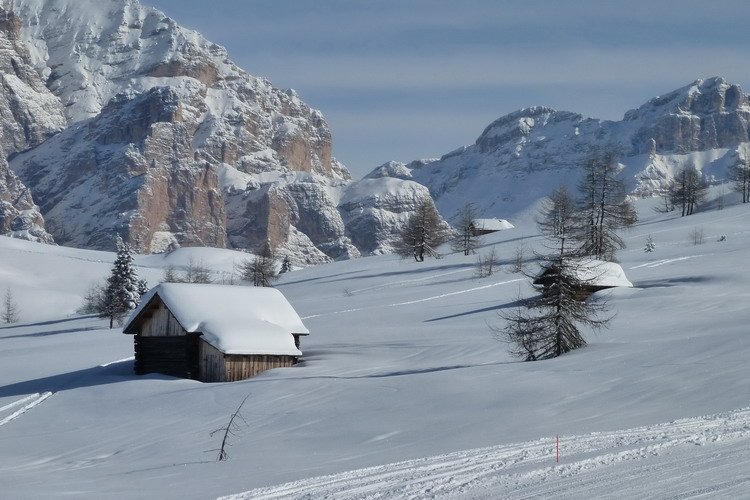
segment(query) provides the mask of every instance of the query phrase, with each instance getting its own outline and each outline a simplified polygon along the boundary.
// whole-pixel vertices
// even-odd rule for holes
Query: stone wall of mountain
[[[21,39],[21,20],[11,12],[0,10],[0,235],[8,235],[48,243],[52,243],[52,238],[45,230],[44,219],[34,202],[30,191],[9,168],[5,158],[36,146],[65,128],[67,124],[61,103],[46,87],[40,76],[33,68],[29,51]]]
[[[224,49],[176,23],[158,11],[131,0],[0,0],[0,6],[17,20],[12,29],[0,28],[29,50],[23,68],[45,83],[39,88],[55,105],[42,107],[56,111],[56,132],[67,129],[37,148],[17,147],[10,166],[32,190],[48,221],[48,226],[61,243],[103,249],[113,249],[115,234],[120,234],[139,252],[159,251],[180,245],[236,246],[253,249],[269,239],[284,253],[300,256],[299,263],[311,263],[359,255],[344,232],[343,222],[332,198],[320,195],[330,185],[345,184],[351,176],[332,155],[331,133],[321,113],[302,102],[294,91],[277,90],[266,80],[251,76],[232,63]],[[29,124],[15,118],[3,122],[33,135],[42,119],[30,114]],[[235,182],[221,184],[226,170],[249,179],[242,188]],[[287,220],[294,226],[282,230],[268,227],[268,221]],[[290,184],[284,176],[306,173],[306,181]],[[270,211],[265,221],[254,209]]]

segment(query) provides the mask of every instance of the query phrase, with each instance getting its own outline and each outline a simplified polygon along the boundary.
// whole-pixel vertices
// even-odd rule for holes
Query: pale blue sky
[[[720,75],[749,89],[750,75],[750,1],[732,1],[555,1],[512,0],[502,1],[385,0],[381,1],[327,0],[141,0],[227,48],[233,61],[251,74],[268,78],[278,88],[294,88],[306,102],[323,111],[334,135],[334,154],[358,177],[387,160],[410,161],[417,158],[439,156],[459,146],[472,143],[488,123],[502,115],[525,106],[543,105],[606,119],[618,119],[630,108],[703,77]]]

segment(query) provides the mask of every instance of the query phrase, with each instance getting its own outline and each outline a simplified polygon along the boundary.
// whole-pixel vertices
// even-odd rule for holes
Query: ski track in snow
[[[358,293],[366,291],[370,291],[408,284],[423,282],[446,276],[459,273],[463,273],[475,270],[472,268],[468,268],[447,272],[434,274],[429,276],[413,279],[397,281],[372,286],[359,289],[351,290],[350,293]]]
[[[0,420],[0,427],[14,420],[32,408],[40,404],[53,395],[53,392],[45,392],[43,393],[36,393],[25,397],[0,408],[0,414],[4,412],[12,409],[18,406],[22,407],[5,417]]]
[[[24,397],[16,401],[10,403],[0,408],[0,415],[13,409],[21,405],[21,408],[6,416],[0,419],[0,427],[14,420],[33,408],[46,400],[60,390],[59,387],[57,391],[49,391],[42,393],[35,393]],[[99,367],[104,368],[113,364],[134,359],[132,356],[101,364]]]
[[[733,475],[731,479],[717,483],[712,474],[707,475],[710,485],[684,480],[683,474],[700,464],[704,469],[706,461],[720,467],[731,466],[743,471],[742,463],[750,463],[750,407],[739,410],[623,430],[560,437],[561,464],[555,464],[555,438],[462,451],[307,479],[222,497],[221,500],[296,498],[325,498],[346,499],[386,498],[407,499],[430,497],[520,498],[560,496],[585,497],[607,491],[611,494],[620,490],[612,486],[619,483],[624,486],[648,487],[648,481],[655,477],[668,482],[670,497],[680,498],[721,493],[731,498],[734,491],[746,491],[750,476]],[[630,462],[634,467],[611,467]],[[692,446],[699,446],[696,451],[684,452]],[[731,448],[725,453],[721,452],[728,444]],[[654,492],[640,494],[646,498]],[[654,457],[663,459],[652,461],[646,460]]]
[[[378,306],[355,308],[318,314],[301,317],[302,320],[315,318],[324,316],[335,315],[372,309],[374,308],[397,307],[416,304],[439,299],[472,292],[497,286],[526,280],[526,278],[517,278],[519,279],[514,279],[471,288],[457,291],[414,300],[390,304]]]
[[[675,262],[687,260],[707,256],[704,254],[699,254],[697,255],[687,256],[683,257],[668,259],[662,259],[628,268],[632,270],[634,269],[644,268],[652,268]]]

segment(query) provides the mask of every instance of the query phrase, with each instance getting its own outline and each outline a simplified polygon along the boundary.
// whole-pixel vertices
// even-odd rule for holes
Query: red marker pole
[[[559,463],[559,435],[557,435],[556,442],[556,462]]]

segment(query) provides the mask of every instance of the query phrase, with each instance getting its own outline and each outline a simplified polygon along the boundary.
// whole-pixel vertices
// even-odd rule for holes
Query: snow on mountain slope
[[[502,324],[497,313],[515,305],[518,291],[529,292],[528,278],[504,271],[484,279],[474,279],[474,256],[448,254],[442,259],[417,263],[386,255],[325,264],[286,274],[278,285],[312,334],[301,343],[305,362],[293,368],[274,370],[240,383],[206,384],[156,375],[132,375],[132,338],[104,328],[104,321],[71,315],[90,281],[106,275],[113,255],[0,238],[0,289],[13,288],[20,306],[21,324],[0,327],[0,421],[51,392],[39,403],[0,426],[0,488],[8,498],[44,498],[70,494],[80,498],[130,498],[134,495],[164,498],[202,498],[228,495],[295,481],[331,492],[315,478],[332,474],[355,497],[381,478],[384,492],[483,498],[547,494],[558,489],[569,496],[667,496],[671,493],[732,495],[747,472],[746,410],[750,381],[747,376],[749,303],[746,262],[750,236],[749,208],[728,197],[728,208],[680,218],[651,211],[657,200],[638,200],[641,222],[624,236],[629,247],[618,255],[633,288],[612,293],[611,304],[616,315],[609,330],[588,337],[589,346],[548,362],[522,363],[508,357],[505,345],[495,339],[486,324]],[[225,273],[244,254],[227,250],[182,248],[173,254],[138,257],[139,273],[153,283],[167,264],[201,259]],[[540,244],[533,227],[521,221],[514,229],[482,237],[482,253],[494,245],[505,266],[511,261],[521,235],[529,249]],[[208,433],[224,424],[238,403],[250,393],[243,415],[247,422],[230,443],[228,462],[213,462],[218,441]],[[552,437],[560,434],[563,462],[555,468]],[[702,227],[706,243],[694,246],[690,232]],[[416,477],[390,464],[411,460]],[[642,252],[649,233],[657,246],[654,253]],[[483,476],[484,467],[496,467],[497,476]],[[658,486],[651,495],[637,484]]]
[[[663,96],[652,99],[636,110],[627,111],[622,121],[603,121],[545,107],[526,108],[500,118],[488,126],[473,145],[458,149],[436,160],[401,165],[395,177],[407,177],[428,187],[442,213],[451,214],[466,201],[475,201],[487,216],[511,217],[525,210],[560,184],[575,186],[584,158],[591,147],[619,146],[622,150],[623,177],[633,195],[647,197],[662,192],[679,169],[691,161],[711,181],[724,180],[726,167],[737,160],[749,140],[750,107],[747,96],[739,86],[717,77],[701,80]]]
[[[43,168],[48,176],[33,174],[40,166],[36,158],[15,158],[12,167],[28,182],[48,218],[53,233],[72,244],[102,249],[112,248],[112,236],[119,232],[140,252],[160,250],[165,240],[186,246],[239,244],[252,249],[269,240],[304,264],[359,254],[344,234],[343,223],[333,201],[317,197],[317,192],[345,183],[350,177],[347,169],[333,158],[330,131],[321,113],[302,102],[293,90],[281,91],[262,78],[253,77],[232,63],[225,49],[180,26],[158,10],[140,5],[136,0],[0,0],[0,6],[20,19],[20,38],[30,50],[29,60],[55,97],[58,110],[63,108],[72,129],[85,123],[90,128],[112,120],[113,109],[130,100],[132,108],[155,94],[169,97],[161,103],[153,98],[132,117],[122,112],[116,121],[125,132],[120,135],[84,134],[68,131],[68,135],[46,145]],[[266,218],[252,212],[258,207],[237,202],[239,186],[232,186],[233,202],[226,202],[223,195],[205,204],[206,191],[215,190],[217,172],[233,169],[255,179],[241,190],[255,200],[264,173],[312,173],[307,182],[296,185],[275,202],[265,199]],[[104,189],[76,189],[81,182],[104,184],[119,194],[109,202],[76,212],[73,228],[64,228],[65,213],[88,204],[87,195]],[[207,189],[198,189],[198,201],[186,209],[191,200],[181,202],[185,169],[196,169],[205,167]],[[317,213],[314,219],[297,218],[283,235],[275,232],[273,221],[304,211]],[[164,179],[162,189],[155,189],[152,183],[132,180],[133,162],[152,178]],[[179,154],[148,150],[148,141],[173,147]],[[66,156],[72,149],[85,152],[84,170],[78,161]],[[313,188],[313,192],[295,197],[293,192]],[[167,139],[163,129],[180,129]],[[164,113],[167,106],[179,109],[179,113]],[[307,198],[322,202],[305,206]],[[115,155],[108,146],[120,148]]]

